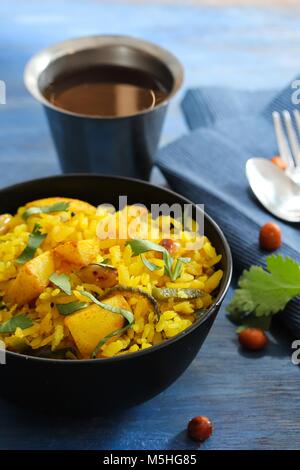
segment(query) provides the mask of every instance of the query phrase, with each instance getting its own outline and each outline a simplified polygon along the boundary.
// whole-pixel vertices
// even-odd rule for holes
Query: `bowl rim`
[[[183,66],[177,57],[170,51],[156,44],[146,40],[128,35],[114,35],[104,34],[102,35],[90,35],[72,38],[62,41],[54,43],[47,47],[40,50],[31,57],[26,64],[23,75],[23,80],[26,87],[30,94],[39,102],[47,108],[63,114],[79,118],[103,121],[108,120],[119,120],[132,118],[150,113],[156,110],[167,106],[171,98],[178,92],[182,85],[184,78]],[[41,91],[38,83],[39,77],[47,68],[54,61],[66,56],[85,50],[100,47],[110,46],[124,45],[140,51],[154,57],[163,64],[169,71],[173,77],[174,81],[173,87],[164,100],[156,106],[131,114],[123,116],[102,116],[83,114],[78,113],[67,110],[54,105],[47,99]]]
[[[167,339],[161,343],[139,351],[127,353],[123,355],[104,358],[75,359],[77,360],[49,358],[37,357],[12,351],[5,350],[6,355],[16,357],[21,360],[29,361],[43,361],[54,364],[66,364],[70,365],[81,364],[96,364],[103,363],[108,364],[112,362],[128,360],[150,354],[170,345],[178,341],[195,330],[208,320],[216,310],[218,310],[223,301],[231,282],[233,269],[233,264],[231,250],[228,242],[222,230],[212,217],[204,211],[204,216],[210,223],[219,236],[224,247],[227,259],[227,264],[224,279],[223,289],[219,292],[216,300],[207,311],[205,316],[197,320],[187,328],[173,337]],[[142,184],[161,191],[167,192],[171,195],[181,199],[186,203],[192,204],[199,211],[194,202],[174,191],[137,178],[109,175],[105,175],[98,173],[67,173],[32,179],[7,186],[0,189],[0,194],[8,190],[17,190],[20,188],[33,183],[40,183],[41,185],[45,182],[60,179],[78,178],[83,177],[94,178],[113,179]]]

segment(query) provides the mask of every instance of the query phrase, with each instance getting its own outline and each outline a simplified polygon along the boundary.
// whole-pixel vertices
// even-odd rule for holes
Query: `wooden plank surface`
[[[7,87],[7,104],[0,106],[0,186],[39,176],[56,173],[59,169],[42,110],[26,92],[22,82],[23,67],[30,56],[39,49],[55,41],[86,34],[107,33],[130,34],[154,41],[173,51],[183,62],[186,72],[185,88],[192,85],[223,85],[252,89],[281,87],[299,72],[300,43],[299,12],[295,9],[211,8],[192,5],[131,2],[79,1],[1,1],[0,33],[0,79],[5,80]],[[190,418],[198,414],[208,415],[214,421],[215,429],[213,437],[203,445],[201,449],[298,449],[300,445],[300,418],[299,369],[291,363],[291,339],[279,329],[273,333],[270,347],[265,354],[246,354],[238,348],[233,327],[226,319],[223,308],[199,355],[183,376],[170,388],[149,402],[119,415],[89,419],[67,419],[57,416],[47,417],[19,408],[0,399],[0,449],[171,449],[194,449],[198,447],[186,437],[185,427]],[[178,105],[182,93],[171,104],[161,144],[187,132]],[[20,383],[20,393],[26,384]]]

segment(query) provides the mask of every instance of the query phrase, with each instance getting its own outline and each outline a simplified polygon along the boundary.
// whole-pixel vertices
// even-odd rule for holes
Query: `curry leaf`
[[[72,292],[70,278],[68,275],[63,273],[61,274],[54,272],[53,272],[49,278],[49,280],[64,292],[68,295],[71,295]]]
[[[1,324],[0,325],[0,333],[14,333],[17,328],[25,329],[30,327],[34,324],[33,323],[32,319],[25,315],[17,315],[13,317]]]
[[[15,261],[19,264],[23,264],[33,258],[37,249],[41,244],[45,238],[46,238],[47,234],[42,234],[40,231],[40,227],[37,223],[34,227],[33,231],[29,236],[27,244],[23,251],[20,255]]]
[[[22,218],[26,221],[31,216],[36,214],[47,213],[63,211],[66,211],[69,207],[70,203],[68,202],[58,202],[48,206],[34,206],[27,209],[26,209],[22,215]]]

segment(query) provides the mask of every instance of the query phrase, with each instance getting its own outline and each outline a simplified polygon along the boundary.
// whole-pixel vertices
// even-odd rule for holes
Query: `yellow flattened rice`
[[[172,239],[172,229],[169,240],[162,237],[161,228],[163,224],[174,226],[175,222],[170,217],[161,216],[156,220],[159,230],[158,237],[152,238],[146,223],[153,222],[151,214],[146,211],[141,215],[132,214],[130,205],[113,214],[103,207],[99,209],[83,201],[58,197],[38,200],[19,208],[16,215],[3,214],[0,219],[0,338],[9,350],[32,355],[76,359],[95,357],[110,357],[139,351],[160,343],[180,333],[195,322],[197,309],[206,309],[212,304],[214,291],[219,286],[223,273],[217,266],[221,258],[206,236],[195,235],[200,244],[198,249],[190,249],[191,233],[183,231],[179,239]],[[120,239],[120,231],[124,230],[122,216],[126,213],[128,221],[139,222],[140,237],[133,238],[129,232]],[[99,238],[99,226],[106,226],[108,233],[106,238]]]

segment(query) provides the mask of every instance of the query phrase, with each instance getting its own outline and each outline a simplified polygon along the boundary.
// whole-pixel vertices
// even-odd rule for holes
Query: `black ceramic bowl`
[[[1,393],[11,399],[20,401],[27,405],[57,412],[66,411],[101,413],[113,408],[122,409],[145,401],[158,394],[179,377],[195,357],[207,335],[217,314],[229,286],[232,270],[232,260],[229,246],[220,228],[209,216],[205,214],[205,233],[222,256],[221,267],[225,272],[213,305],[208,311],[206,316],[178,335],[161,344],[139,352],[117,357],[104,359],[71,361],[39,358],[11,352],[7,352],[5,365],[0,365],[0,373]],[[14,213],[19,206],[31,200],[54,196],[64,196],[82,199],[96,205],[104,202],[117,205],[119,195],[127,195],[129,204],[142,203],[148,206],[153,203],[160,204],[189,203],[190,201],[171,191],[138,180],[96,175],[63,175],[25,182],[0,190],[0,203],[1,211]]]

